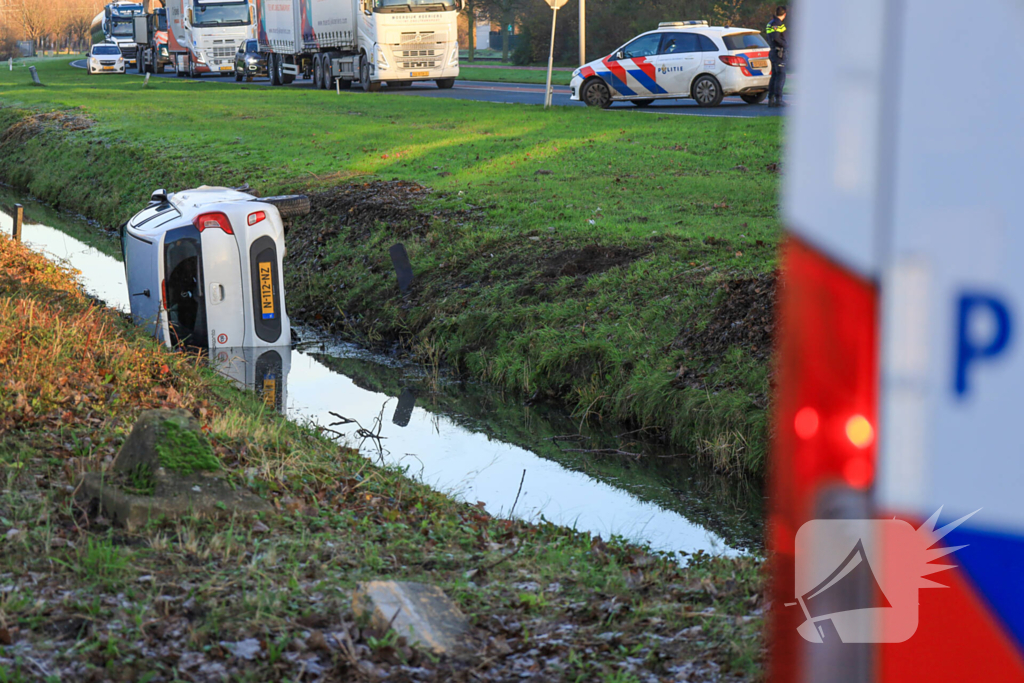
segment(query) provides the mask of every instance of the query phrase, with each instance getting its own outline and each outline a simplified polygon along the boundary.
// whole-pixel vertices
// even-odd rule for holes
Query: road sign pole
[[[547,75],[545,98],[545,108],[549,108],[552,103],[552,80],[553,64],[554,46],[558,7],[553,7],[553,16]]]
[[[579,61],[581,66],[587,63],[586,56],[586,0],[579,0]]]

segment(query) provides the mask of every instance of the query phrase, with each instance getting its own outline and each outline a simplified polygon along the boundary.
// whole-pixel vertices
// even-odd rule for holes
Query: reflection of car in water
[[[253,391],[262,401],[267,408],[285,414],[287,410],[287,379],[291,363],[291,348],[286,346],[267,348],[220,348],[211,353],[211,364],[215,370],[233,380],[241,388]]]
[[[214,350],[223,347],[269,347],[289,344],[291,331],[285,307],[282,273],[285,240],[282,217],[308,212],[307,197],[283,197],[259,199],[240,191],[206,186],[173,194],[156,191],[148,207],[122,227],[121,236],[133,321],[146,327],[167,346],[184,345]]]

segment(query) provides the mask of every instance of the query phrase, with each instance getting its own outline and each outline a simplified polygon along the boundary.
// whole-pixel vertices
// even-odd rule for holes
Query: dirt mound
[[[53,111],[25,117],[5,130],[0,136],[0,145],[11,143],[23,143],[35,137],[43,132],[49,127],[56,127],[66,131],[78,131],[90,128],[94,125],[93,121],[73,111]]]
[[[706,357],[722,356],[730,347],[738,346],[755,358],[766,359],[771,356],[775,319],[774,315],[777,285],[777,273],[767,273],[754,278],[733,280],[724,284],[721,289],[724,294],[712,313],[711,320],[703,329],[685,330],[672,345],[672,349],[690,349]]]
[[[626,266],[648,252],[641,250],[628,249],[619,247],[604,247],[597,245],[590,245],[578,250],[565,250],[547,259],[543,264],[542,278],[552,280],[564,277],[586,278],[591,275],[601,273],[616,267]]]
[[[365,239],[377,223],[385,223],[397,236],[426,233],[429,227],[430,216],[418,210],[415,206],[429,195],[430,190],[415,183],[396,181],[377,181],[369,183],[338,186],[322,192],[310,194],[312,208],[310,216],[302,222],[321,227],[315,237],[316,242],[321,244],[343,231],[347,231],[347,239]]]

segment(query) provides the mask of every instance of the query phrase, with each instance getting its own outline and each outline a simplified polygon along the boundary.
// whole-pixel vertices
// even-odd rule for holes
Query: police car
[[[159,341],[170,347],[183,345],[216,351],[221,348],[287,346],[291,343],[290,324],[285,308],[282,269],[285,251],[283,217],[308,213],[309,197],[299,196],[261,198],[230,188],[205,186],[172,194],[159,189],[153,193],[149,205],[122,226],[121,237],[133,322],[148,329]]]
[[[748,104],[758,104],[766,98],[771,74],[768,44],[758,31],[743,28],[709,27],[706,21],[662,22],[657,30],[642,34],[604,59],[594,61],[576,70],[571,83],[572,99],[595,107],[608,108],[613,102],[628,101],[639,107],[649,106],[656,99],[692,98],[701,107],[717,107],[725,96],[739,96]]]

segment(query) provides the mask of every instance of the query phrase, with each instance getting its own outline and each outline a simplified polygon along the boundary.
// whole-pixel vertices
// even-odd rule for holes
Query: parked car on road
[[[123,55],[119,47],[113,43],[98,43],[91,47],[87,60],[87,74],[92,75],[102,73],[125,73],[126,67]]]
[[[226,347],[265,347],[291,344],[290,322],[285,310],[282,270],[285,250],[282,217],[305,214],[309,209],[309,198],[300,196],[261,198],[230,188],[205,186],[172,194],[159,190],[153,193],[149,206],[122,226],[121,237],[133,322],[150,330],[159,341],[170,347],[183,345],[214,350]]]
[[[576,70],[571,81],[572,100],[582,101],[591,106],[606,108],[618,101],[628,101],[639,107],[648,106],[656,100],[690,98],[703,107],[719,106],[725,96],[739,95],[747,104],[757,104],[765,99],[771,75],[768,44],[758,31],[743,28],[709,27],[705,21],[663,22],[657,30],[642,34],[603,59],[596,60]]]
[[[235,56],[234,71],[236,81],[250,80],[257,76],[269,76],[267,65],[267,56],[259,52],[258,42],[253,39],[240,42]]]

